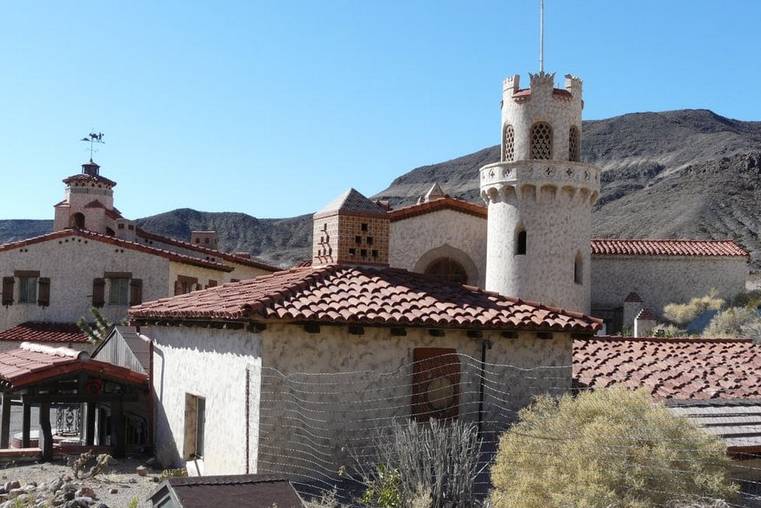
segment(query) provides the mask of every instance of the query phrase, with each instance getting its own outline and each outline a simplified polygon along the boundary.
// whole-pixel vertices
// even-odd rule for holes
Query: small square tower
[[[342,194],[313,216],[313,248],[312,265],[336,264],[375,265],[388,266],[389,221],[385,209],[370,200],[352,188]]]

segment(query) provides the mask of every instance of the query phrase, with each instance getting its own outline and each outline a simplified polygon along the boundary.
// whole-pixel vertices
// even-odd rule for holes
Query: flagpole
[[[544,0],[540,0],[540,41],[539,62],[540,72],[543,72],[544,68]]]

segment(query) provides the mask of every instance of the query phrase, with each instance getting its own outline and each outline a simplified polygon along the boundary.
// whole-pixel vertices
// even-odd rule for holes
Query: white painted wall
[[[154,340],[154,388],[157,399],[155,440],[157,457],[164,466],[187,465],[190,474],[239,474],[246,472],[245,453],[246,415],[246,368],[251,369],[250,442],[251,474],[256,472],[259,395],[261,360],[261,340],[259,335],[242,330],[155,326],[141,328],[141,333]],[[187,393],[206,398],[206,414],[204,459],[185,464],[183,457],[185,397]]]

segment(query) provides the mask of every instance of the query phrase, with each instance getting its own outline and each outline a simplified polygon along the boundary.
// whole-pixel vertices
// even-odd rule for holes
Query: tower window
[[[356,253],[356,249],[354,248],[349,248],[349,250],[348,251],[351,256],[354,256]]]
[[[574,282],[577,284],[583,284],[583,261],[580,252],[577,252],[574,262]]]
[[[355,243],[359,245],[360,243],[361,245],[361,236],[355,236]]]
[[[575,126],[571,126],[569,132],[569,161],[580,161],[580,142],[579,129]]]
[[[531,159],[548,160],[552,158],[552,127],[547,122],[538,122],[531,127]]]
[[[76,213],[71,216],[70,223],[70,227],[77,229],[85,229],[85,218],[84,214],[80,213]]]
[[[366,238],[366,242],[368,245],[372,245],[373,243],[373,237],[369,236]]]
[[[372,250],[372,257],[374,258],[378,258],[378,250]]]
[[[360,253],[361,255],[361,257],[366,258],[367,256],[367,250],[365,249],[361,249]]]
[[[527,234],[525,229],[519,229],[516,236],[515,253],[517,255],[525,255],[527,251]]]
[[[361,230],[366,232],[367,230],[368,232],[368,224],[366,223],[362,223],[361,226]]]
[[[504,127],[503,134],[502,161],[509,162],[514,160],[514,130],[512,126],[507,123]]]

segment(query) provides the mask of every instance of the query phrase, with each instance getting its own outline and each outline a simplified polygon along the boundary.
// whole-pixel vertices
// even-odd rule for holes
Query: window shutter
[[[39,278],[38,282],[39,286],[38,295],[38,305],[45,307],[50,305],[50,278]]]
[[[105,300],[105,279],[101,278],[96,278],[93,282],[93,286],[92,303],[93,307],[99,308],[104,306]]]
[[[175,296],[180,295],[184,293],[183,289],[183,285],[181,281],[179,279],[175,281],[174,286],[174,294]]]
[[[207,285],[206,288],[209,288],[216,287],[218,284],[216,280],[209,280]]]
[[[132,279],[130,282],[130,305],[138,305],[142,303],[143,296],[142,295],[143,284],[141,279]]]
[[[14,277],[3,277],[2,284],[2,305],[7,306],[12,305],[14,301],[14,287],[15,281]]]

